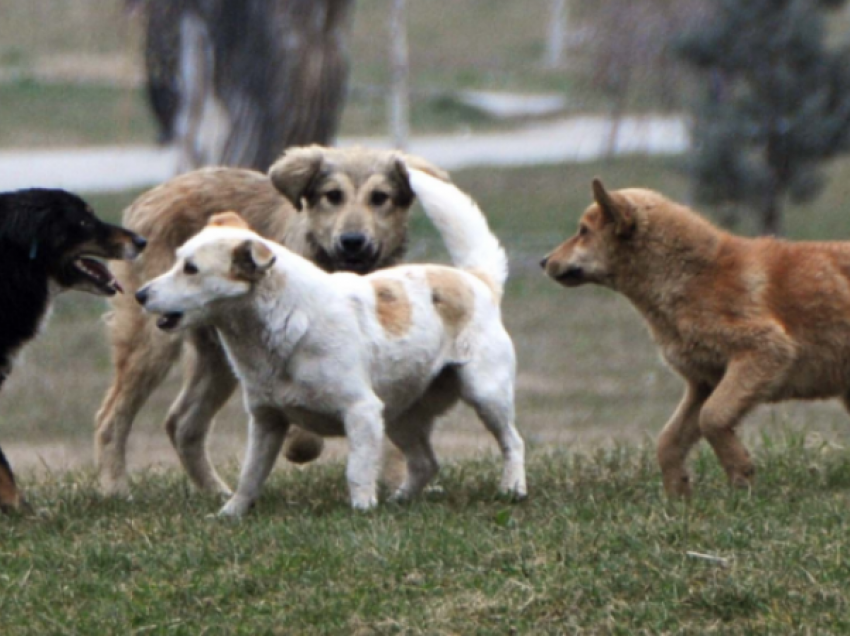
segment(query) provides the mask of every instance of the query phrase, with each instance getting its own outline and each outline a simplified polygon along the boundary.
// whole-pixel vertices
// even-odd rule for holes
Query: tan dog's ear
[[[242,229],[251,229],[247,222],[237,213],[234,211],[227,211],[214,214],[209,220],[207,226],[210,227],[232,227]]]
[[[303,147],[294,147],[286,150],[282,157],[270,167],[268,174],[273,184],[292,204],[298,210],[302,209],[302,199],[308,195],[318,176],[323,162],[324,154],[323,149],[319,146],[314,145]]]
[[[421,157],[405,153],[401,153],[401,157],[408,167],[425,173],[446,182],[451,182],[450,174],[446,171],[434,165]]]
[[[235,277],[251,282],[258,282],[273,265],[276,259],[272,251],[260,241],[248,239],[233,249],[231,271]]]
[[[388,175],[398,185],[399,191],[395,203],[402,207],[407,207],[412,204],[415,194],[410,184],[410,180],[408,168],[419,170],[443,181],[450,182],[449,174],[446,172],[434,166],[420,157],[400,153],[392,159],[394,168],[392,174]]]
[[[594,198],[601,211],[606,222],[613,223],[616,235],[626,239],[633,233],[636,224],[633,209],[628,200],[621,195],[607,191],[599,178],[594,178],[592,184]]]

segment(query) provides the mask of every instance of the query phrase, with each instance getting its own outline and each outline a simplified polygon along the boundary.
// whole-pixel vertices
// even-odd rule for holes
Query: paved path
[[[538,124],[512,131],[455,135],[434,135],[415,137],[411,142],[409,150],[449,170],[475,166],[497,165],[502,166],[593,161],[604,156],[611,132],[611,121],[606,117],[585,116]],[[169,149],[140,146],[126,146],[34,151],[16,150],[0,151],[0,191],[29,187],[59,187],[87,192],[106,192],[146,187],[165,181],[174,174],[176,155]],[[641,154],[681,154],[689,145],[686,119],[679,117],[649,117],[627,117],[621,120],[614,149],[616,155]],[[359,145],[381,148],[391,146],[387,138],[340,138],[340,146]]]

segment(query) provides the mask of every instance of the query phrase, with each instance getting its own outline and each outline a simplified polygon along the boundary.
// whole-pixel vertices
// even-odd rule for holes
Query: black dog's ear
[[[233,250],[232,257],[231,272],[236,277],[249,282],[258,282],[274,264],[276,258],[271,250],[261,242],[257,240],[248,239],[241,243]]]
[[[302,209],[302,199],[309,195],[319,176],[324,156],[323,150],[320,146],[291,147],[271,167],[268,174],[273,184],[291,203],[298,210]]]

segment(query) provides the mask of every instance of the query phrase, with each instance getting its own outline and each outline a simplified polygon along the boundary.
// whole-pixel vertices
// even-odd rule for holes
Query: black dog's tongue
[[[76,262],[79,268],[99,284],[114,291],[124,293],[123,289],[117,280],[103,263],[95,259],[86,257],[80,257]]]

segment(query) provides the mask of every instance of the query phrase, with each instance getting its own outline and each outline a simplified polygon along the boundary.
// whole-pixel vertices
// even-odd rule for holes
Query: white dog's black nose
[[[141,288],[136,292],[135,297],[138,303],[143,306],[146,304],[148,297],[148,292],[147,288]]]

